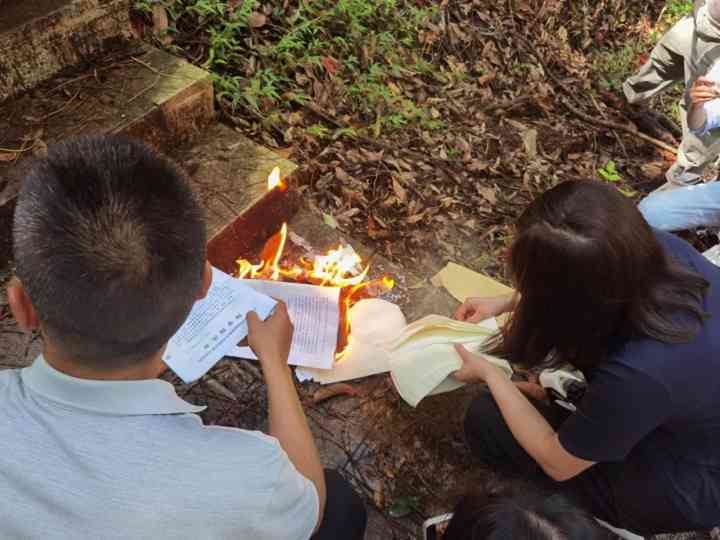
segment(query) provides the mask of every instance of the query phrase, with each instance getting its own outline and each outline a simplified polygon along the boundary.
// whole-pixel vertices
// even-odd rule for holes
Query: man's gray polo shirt
[[[297,472],[276,439],[258,433],[229,428],[203,426],[196,413],[203,410],[180,399],[170,384],[160,380],[126,381],[94,381],[72,378],[52,368],[40,356],[29,369],[0,371],[0,538],[85,539],[193,539],[304,540],[310,538],[318,517],[318,496],[313,484]]]

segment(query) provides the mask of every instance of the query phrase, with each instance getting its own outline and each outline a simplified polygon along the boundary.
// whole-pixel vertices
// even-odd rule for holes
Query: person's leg
[[[513,475],[539,479],[545,481],[549,480],[537,464],[517,442],[508,427],[491,393],[487,389],[473,400],[466,414],[464,425],[466,440],[474,456],[486,465]],[[534,405],[553,427],[558,427],[568,416],[569,412],[557,406],[539,402],[531,401]]]
[[[671,499],[667,481],[664,476],[651,468],[652,460],[639,456],[622,463],[600,463],[567,482],[556,482],[549,478],[517,442],[507,426],[490,392],[486,390],[472,402],[465,419],[465,432],[468,443],[474,455],[488,466],[499,469],[508,474],[531,480],[546,488],[560,492],[571,498],[576,504],[598,518],[616,527],[640,534],[652,534],[662,532],[676,532],[696,528]],[[561,408],[534,401],[533,404],[556,430],[572,414]]]
[[[658,470],[654,460],[643,455],[631,456],[623,463],[603,463],[596,465],[584,473],[567,482],[559,484],[560,489],[573,498],[578,505],[590,512],[596,517],[616,527],[647,536],[664,533],[675,533],[709,528],[713,525],[692,520],[697,514],[694,506],[697,502],[690,498],[679,504],[683,499],[674,500],[673,484],[666,471]]]
[[[646,220],[652,227],[667,231],[676,231],[692,229],[698,227],[715,227],[720,226],[720,182],[704,183],[651,194],[640,202],[638,208]]]
[[[636,74],[627,79],[623,87],[624,92],[629,102],[634,104],[644,101],[661,92],[677,82],[685,79],[684,66],[685,60],[691,53],[693,33],[693,18],[688,16],[682,19],[665,34],[652,51],[648,60]]]
[[[360,540],[364,538],[367,519],[367,512],[363,501],[348,482],[335,470],[326,470],[325,475],[327,494],[327,499],[323,521],[319,530],[311,539],[315,540]]]
[[[679,105],[683,136],[681,143],[677,151],[676,161],[666,173],[667,184],[656,191],[660,192],[668,188],[674,188],[696,184],[700,182],[707,166],[716,161],[720,152],[720,130],[714,130],[702,135],[698,135],[689,129],[688,125],[687,108],[688,104],[682,99]]]

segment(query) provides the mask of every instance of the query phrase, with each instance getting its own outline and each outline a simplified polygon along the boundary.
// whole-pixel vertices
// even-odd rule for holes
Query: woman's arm
[[[455,346],[463,361],[463,366],[453,377],[464,382],[482,381],[486,382],[510,430],[517,441],[549,476],[557,481],[570,480],[596,463],[578,458],[569,453],[563,448],[555,431],[508,377],[480,355],[473,355],[461,346]]]

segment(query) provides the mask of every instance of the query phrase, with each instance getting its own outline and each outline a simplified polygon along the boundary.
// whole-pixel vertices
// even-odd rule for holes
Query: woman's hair
[[[562,183],[544,193],[527,208],[517,223],[517,234],[509,253],[509,270],[520,297],[516,308],[494,352],[527,367],[568,362],[579,368],[591,367],[599,364],[630,339],[648,338],[667,343],[685,343],[693,340],[707,316],[703,309],[703,300],[709,285],[702,276],[668,257],[653,232],[633,203],[613,187],[597,182],[574,182]]]
[[[452,519],[442,540],[604,540],[611,537],[591,516],[574,506],[567,498],[559,494],[546,492],[531,484],[517,481],[506,482],[500,484],[491,482],[490,486],[464,497],[457,506]]]

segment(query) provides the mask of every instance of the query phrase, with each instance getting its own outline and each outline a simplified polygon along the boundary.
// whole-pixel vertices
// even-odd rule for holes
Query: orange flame
[[[277,188],[281,189],[285,189],[286,185],[284,181],[281,177],[279,167],[274,167],[268,177],[268,191],[272,191],[272,190]]]
[[[317,256],[311,261],[301,258],[297,264],[283,266],[282,261],[288,234],[287,223],[284,223],[279,231],[267,241],[260,255],[260,262],[254,265],[248,259],[237,259],[237,278],[244,279],[286,280],[323,286],[339,287],[343,289],[341,296],[345,313],[343,335],[349,338],[348,343],[344,350],[336,355],[336,361],[340,361],[350,348],[350,338],[351,322],[348,310],[356,303],[365,298],[376,297],[392,289],[396,283],[387,276],[377,280],[365,281],[369,271],[369,264],[362,268],[362,260],[351,247],[341,245],[323,255]],[[268,189],[285,189],[288,185],[281,179],[279,168],[275,167],[268,177]]]

